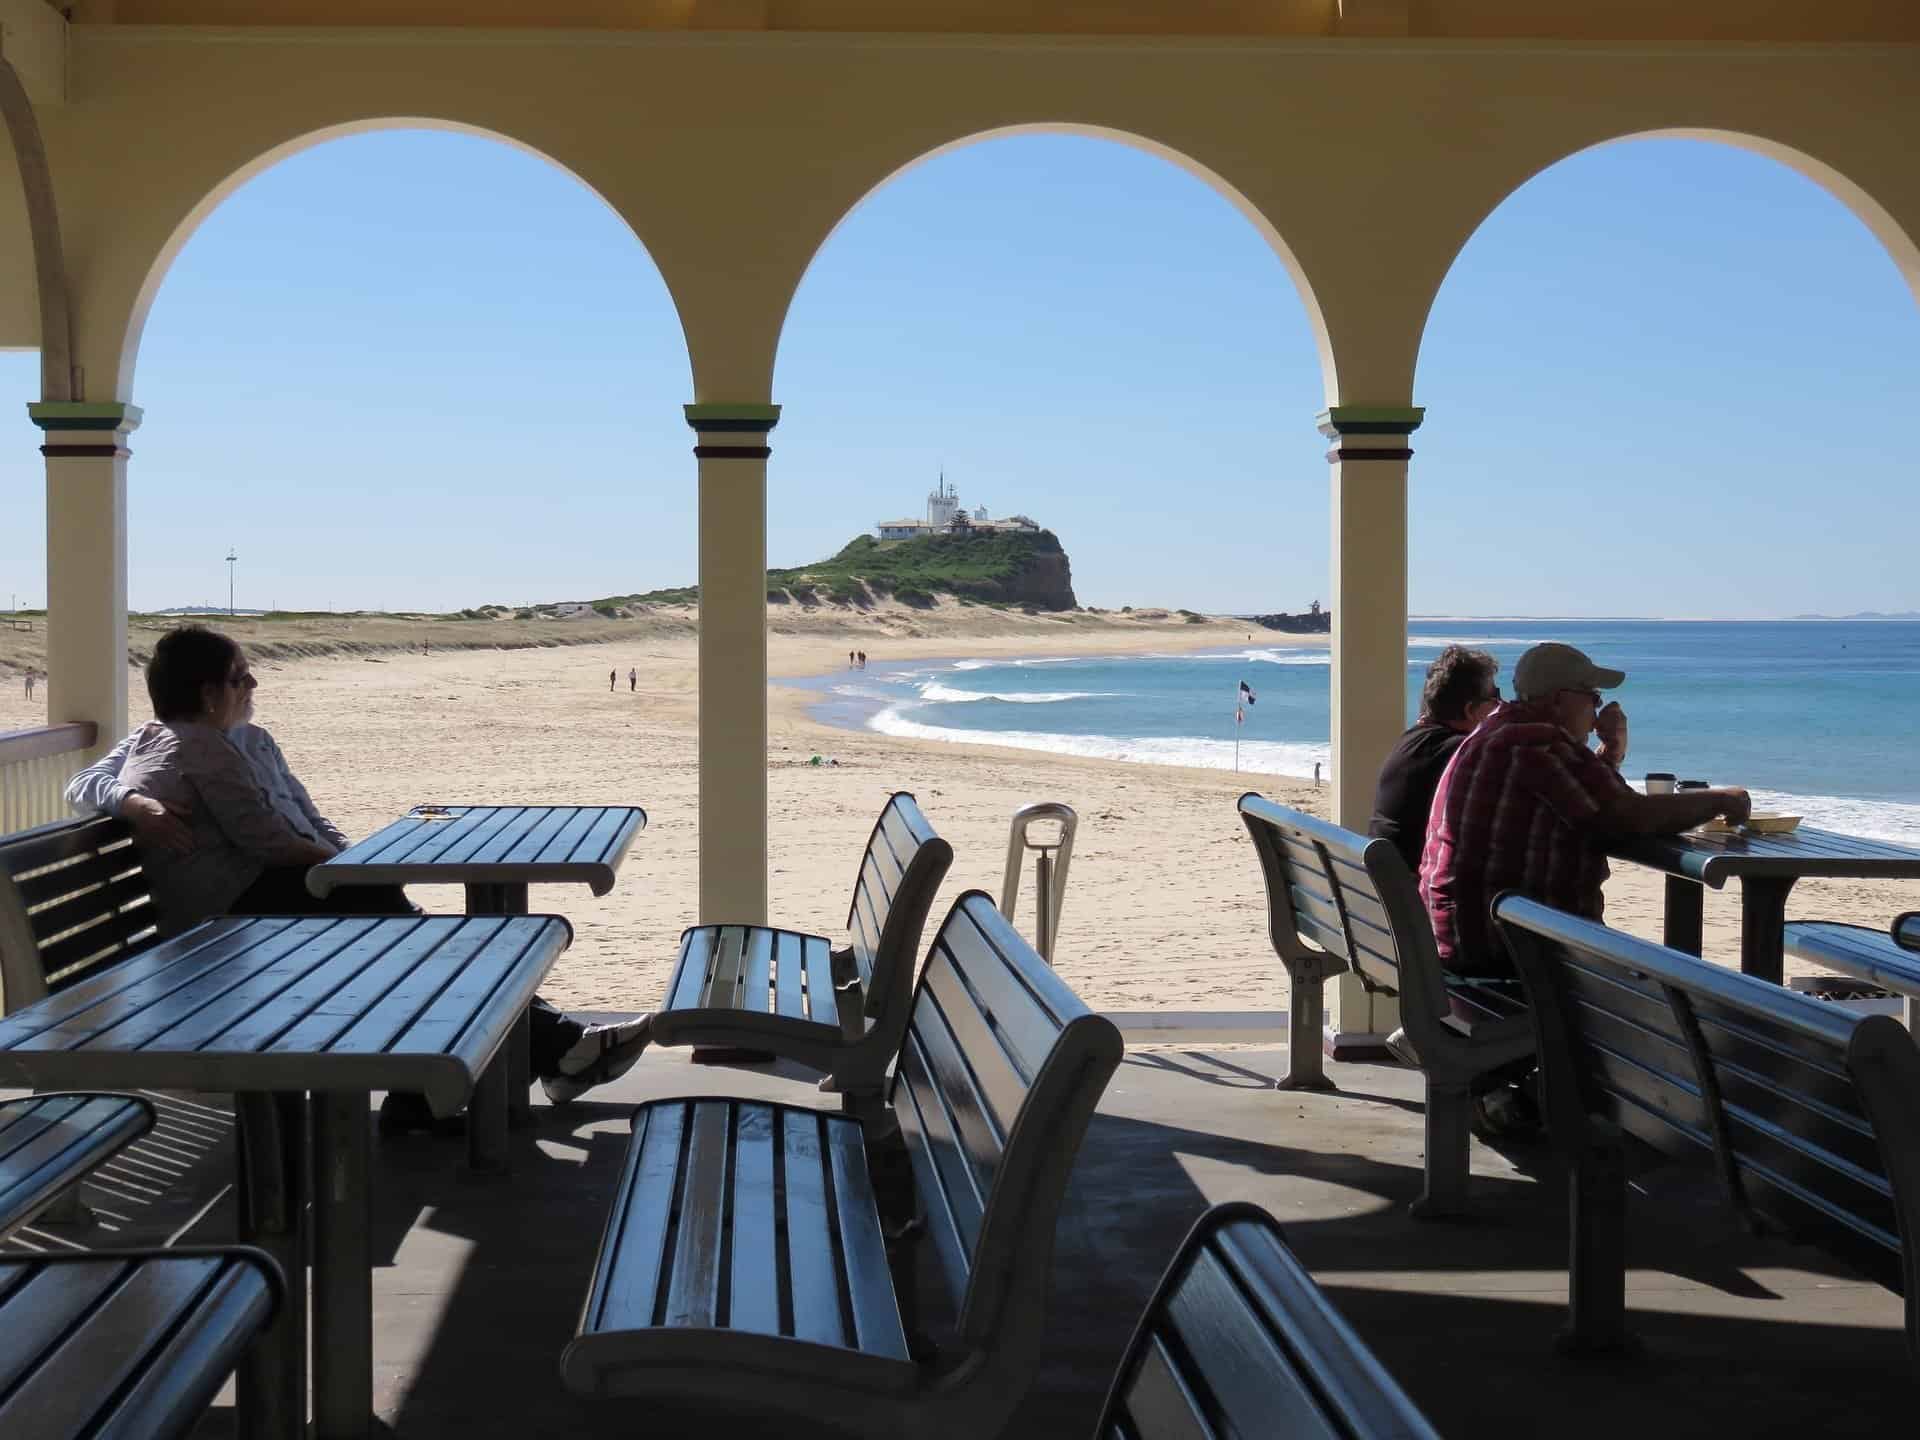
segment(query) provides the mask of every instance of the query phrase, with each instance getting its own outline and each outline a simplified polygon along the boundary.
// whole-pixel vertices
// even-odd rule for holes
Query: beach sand
[[[550,1000],[573,1009],[642,1010],[658,1003],[674,959],[678,932],[696,919],[696,642],[678,625],[638,629],[635,640],[551,648],[256,659],[258,721],[272,731],[326,814],[357,838],[417,803],[640,803],[650,815],[610,895],[597,899],[583,888],[535,887],[532,906],[573,920],[577,938],[544,987]],[[840,934],[857,861],[878,808],[892,790],[909,789],[957,855],[934,918],[965,888],[999,894],[1012,811],[1036,799],[1068,802],[1081,817],[1055,960],[1060,973],[1090,1005],[1113,1010],[1282,1010],[1285,980],[1268,942],[1260,871],[1233,804],[1246,789],[1324,816],[1331,792],[1294,779],[1086,759],[839,730],[808,719],[813,694],[775,685],[770,700],[771,919],[793,928]],[[879,664],[914,658],[1081,654],[1243,644],[1244,628],[1155,616],[1066,625],[994,619],[990,614],[950,625],[919,615],[899,626],[777,625],[770,642],[773,673],[787,677],[845,669],[848,648],[865,648]],[[1802,881],[1788,913],[1882,926],[1898,911],[1920,907],[1920,882]],[[1658,939],[1663,890],[1658,875],[1621,864],[1607,890],[1610,923]],[[1733,890],[1706,894],[1707,957],[1737,964],[1739,901]],[[0,730],[45,723],[40,697],[29,707],[16,677],[0,691]],[[415,890],[428,909],[457,911],[459,890]],[[1033,915],[1030,870],[1017,918],[1030,935]],[[1259,645],[1318,642],[1256,631]],[[136,715],[145,710],[139,677],[132,679]]]

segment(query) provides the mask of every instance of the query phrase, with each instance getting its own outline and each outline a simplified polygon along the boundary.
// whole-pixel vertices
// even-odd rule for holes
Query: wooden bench
[[[111,1437],[115,1440],[168,1440],[189,1435],[250,1342],[273,1320],[284,1282],[272,1261],[258,1251],[237,1247],[217,1250],[134,1251],[0,1260],[0,1434],[11,1440],[78,1440],[82,1437]]]
[[[1905,1020],[1909,1031],[1920,1035],[1920,952],[1920,912],[1908,912],[1897,917],[1886,931],[1840,922],[1790,922],[1784,928],[1784,954],[1871,983],[1905,999]]]
[[[1264,1210],[1248,1202],[1232,1202],[1210,1208],[1190,1230],[1149,1301],[1113,1382],[1094,1440],[1190,1440],[1211,1436],[1337,1436],[1352,1440],[1439,1440],[1433,1428],[1328,1301],[1286,1245],[1280,1225]]]
[[[1259,856],[1267,890],[1271,942],[1290,978],[1288,1070],[1278,1089],[1334,1089],[1323,1064],[1324,984],[1328,978],[1351,970],[1368,989],[1399,996],[1402,1023],[1425,1073],[1425,1189],[1410,1209],[1418,1217],[1458,1214],[1465,1206],[1470,1170],[1472,1094],[1479,1077],[1529,1056],[1535,1043],[1526,1008],[1500,987],[1444,974],[1416,882],[1390,840],[1370,839],[1248,793],[1238,807]]]
[[[155,1122],[154,1108],[145,1100],[131,1095],[80,1093],[45,1093],[0,1103],[0,1238],[4,1238],[39,1213],[92,1169],[147,1132]]]
[[[717,1414],[803,1415],[863,1436],[971,1439],[997,1434],[1038,1369],[1055,1227],[1069,1174],[1094,1108],[1123,1051],[1118,1029],[1086,1008],[1011,927],[985,894],[970,890],[955,903],[927,954],[890,1098],[900,1131],[895,1146],[868,1148],[860,1121],[838,1113],[727,1098],[666,1100],[642,1105],[577,1334],[561,1360],[566,1385],[583,1394],[674,1400]],[[875,1189],[888,1173],[910,1172],[907,1194],[883,1207]],[[912,1283],[920,1259],[944,1294]]]
[[[840,1093],[848,1110],[873,1111],[905,1032],[916,956],[933,899],[952,862],[952,847],[932,830],[910,793],[892,794],[872,831],[858,872],[848,917],[849,948],[835,953],[825,937],[785,929],[742,925],[694,926],[683,933],[678,962],[652,1026],[653,1044],[743,1049],[794,1060],[828,1077],[823,1087]]]
[[[148,881],[126,823],[114,817],[56,822],[0,838],[0,1007],[9,1014],[147,947],[158,937]]]
[[[1771,984],[1512,895],[1495,903],[1496,923],[1525,978],[1538,1030],[1549,1122],[1571,1174],[1571,1346],[1602,1349],[1625,1347],[1625,1210],[1628,1151],[1699,1161],[1715,1167],[1735,1208],[1752,1223],[1822,1246],[1904,1297],[1908,1348],[1920,1361],[1920,1051],[1907,1031],[1889,1015],[1858,1016]]]

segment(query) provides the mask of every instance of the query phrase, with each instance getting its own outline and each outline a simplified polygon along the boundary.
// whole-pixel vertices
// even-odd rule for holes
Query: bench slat
[[[795,1019],[808,1019],[805,997],[805,973],[801,958],[799,946],[782,946],[774,972],[777,989],[777,1013]]]
[[[830,956],[830,948],[822,937],[794,936],[792,944],[795,959],[804,974],[808,1018],[818,1023],[837,1027],[841,1022]]]
[[[710,962],[706,985],[698,1003],[703,1008],[733,1009],[740,1006],[744,997],[743,964],[747,946],[748,933],[746,927],[726,926],[720,928]]]
[[[900,1055],[893,1095],[895,1117],[907,1147],[927,1236],[934,1246],[936,1259],[948,1284],[955,1294],[964,1289],[971,1253],[979,1234],[980,1204],[947,1113],[931,1077],[917,1026],[905,1039]]]
[[[1137,1440],[1217,1440],[1218,1432],[1202,1420],[1211,1398],[1197,1393],[1183,1375],[1184,1365],[1171,1354],[1166,1341],[1158,1335],[1148,1336],[1139,1356],[1133,1382],[1123,1399],[1125,1415],[1116,1420],[1113,1433]]]
[[[789,932],[778,932],[753,926],[743,937],[744,963],[739,1008],[750,1013],[777,1013],[772,988],[772,978],[776,961],[783,964],[787,952],[794,944],[796,938]]]
[[[723,1102],[706,1101],[694,1104],[690,1140],[682,1173],[679,1209],[680,1222],[674,1245],[674,1260],[666,1302],[664,1323],[673,1326],[713,1326],[720,1315],[723,1240],[725,1229],[729,1151],[729,1109]]]
[[[617,1198],[600,1251],[600,1264],[594,1288],[598,1308],[583,1321],[583,1328],[609,1330],[645,1328],[653,1324],[669,1235],[667,1222],[672,1209],[688,1106],[663,1103],[640,1108],[635,1117],[635,1131]]]
[[[733,1136],[728,1314],[730,1328],[772,1335],[782,1334],[781,1280],[777,1250],[775,1138],[774,1113],[770,1105],[742,1104],[738,1108]]]
[[[861,1132],[856,1125],[840,1123],[827,1126],[840,1246],[845,1268],[845,1290],[854,1328],[854,1342],[862,1351],[904,1361],[909,1354],[870,1180]]]
[[[832,1245],[833,1220],[825,1180],[827,1171],[817,1117],[791,1113],[784,1117],[785,1202],[790,1266],[790,1303],[794,1336],[830,1345],[845,1345],[847,1341]]]
[[[702,926],[689,929],[683,936],[678,968],[668,987],[666,1009],[684,1009],[698,1007],[707,984],[714,946],[718,943],[720,927]]]

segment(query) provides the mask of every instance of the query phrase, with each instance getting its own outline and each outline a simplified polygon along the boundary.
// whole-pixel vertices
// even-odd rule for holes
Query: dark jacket
[[[1390,839],[1406,861],[1410,875],[1418,876],[1430,811],[1439,780],[1465,735],[1437,722],[1423,719],[1407,730],[1393,748],[1380,769],[1368,835]]]

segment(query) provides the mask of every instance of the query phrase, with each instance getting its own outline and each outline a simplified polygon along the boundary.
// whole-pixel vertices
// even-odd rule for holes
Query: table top
[[[438,1114],[456,1111],[572,936],[569,924],[556,916],[228,917],[208,921],[0,1020],[0,1084],[41,1088],[171,1088],[206,1092],[414,1090],[423,1093]]]
[[[634,806],[422,806],[308,872],[308,889],[322,898],[342,885],[585,883],[596,896],[608,894],[633,838],[648,821],[644,810]]]
[[[1744,832],[1685,831],[1677,835],[1618,836],[1606,844],[1608,855],[1643,864],[1720,889],[1729,878],[1920,878],[1920,849],[1889,842],[1801,826],[1785,835],[1751,835]]]

